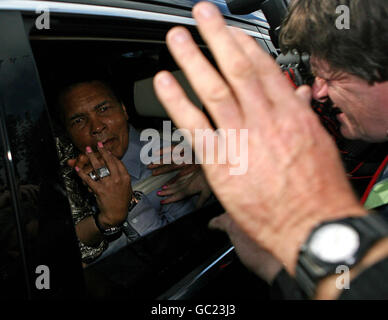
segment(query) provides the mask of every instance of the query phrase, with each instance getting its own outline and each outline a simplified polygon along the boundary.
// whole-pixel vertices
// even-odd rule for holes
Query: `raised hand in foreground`
[[[230,175],[230,169],[236,166],[230,159],[224,164],[204,164],[203,168],[210,186],[231,217],[246,235],[284,264],[290,274],[294,274],[299,247],[304,242],[312,228],[321,221],[349,216],[363,215],[367,213],[358,202],[347,180],[336,148],[331,138],[320,124],[319,120],[310,107],[311,93],[309,87],[301,87],[295,91],[284,77],[273,59],[259,47],[255,41],[244,33],[226,27],[222,17],[214,5],[204,2],[195,6],[192,12],[201,34],[214,56],[222,75],[205,58],[187,30],[181,27],[172,28],[167,35],[167,43],[172,54],[210,114],[217,129],[236,129],[238,142],[240,129],[247,129],[249,134],[247,143],[249,154],[246,173],[242,175]],[[206,115],[191,103],[178,83],[169,72],[163,71],[156,75],[154,83],[157,94],[175,123],[181,128],[189,129],[195,142],[195,129],[214,129]],[[195,148],[195,154],[208,153]]]

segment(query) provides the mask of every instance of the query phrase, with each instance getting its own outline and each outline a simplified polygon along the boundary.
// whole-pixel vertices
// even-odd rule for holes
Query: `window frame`
[[[24,17],[25,27],[31,34],[27,41],[41,37],[49,39],[49,35],[44,32],[36,32],[32,23],[37,15],[35,10],[43,4],[48,8],[53,15],[54,19],[69,19],[80,17],[87,19],[101,19],[106,22],[121,20],[122,21],[140,21],[143,23],[157,23],[164,27],[170,27],[177,24],[182,24],[193,30],[196,23],[191,17],[183,16],[179,15],[129,9],[117,8],[102,6],[65,3],[35,1],[37,2],[22,1],[18,4],[8,1],[4,1],[0,6],[0,10],[17,10],[19,15]],[[252,30],[252,26],[244,23],[227,19],[228,24],[240,27],[245,26],[242,30],[256,39],[261,45],[265,49],[270,52],[267,44],[265,43],[269,41],[269,37],[261,32],[258,27],[255,27],[257,31]],[[215,263],[211,261],[210,265],[202,266],[198,273],[202,274]],[[129,41],[128,39],[120,38],[113,41]],[[227,252],[230,252],[231,248],[227,248]],[[112,39],[106,36],[105,40]],[[14,205],[19,205],[17,200]],[[225,252],[220,255],[223,256]],[[43,91],[42,96],[44,97]]]

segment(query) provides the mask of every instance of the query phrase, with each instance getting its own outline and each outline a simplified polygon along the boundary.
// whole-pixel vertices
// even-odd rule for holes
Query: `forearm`
[[[99,245],[103,239],[102,235],[98,229],[95,223],[94,217],[93,216],[89,216],[79,222],[75,227],[76,233],[79,240],[84,244],[88,246],[94,247]]]

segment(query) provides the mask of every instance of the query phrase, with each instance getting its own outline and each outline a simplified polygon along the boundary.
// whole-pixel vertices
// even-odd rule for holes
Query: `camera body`
[[[276,58],[276,62],[281,66],[282,71],[286,73],[294,83],[298,87],[302,85],[307,85],[312,86],[314,82],[314,77],[311,72],[310,65],[310,56],[306,53],[300,54],[296,51],[290,51],[285,55],[281,54]]]
[[[277,49],[278,47],[278,40],[280,29],[281,24],[288,11],[288,6],[289,0],[225,0],[230,12],[237,15],[248,14],[256,11],[261,9],[265,16],[267,21],[270,26],[270,35],[272,42]]]

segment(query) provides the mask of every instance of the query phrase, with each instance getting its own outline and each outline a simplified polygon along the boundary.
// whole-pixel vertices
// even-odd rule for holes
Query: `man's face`
[[[343,136],[349,139],[360,139],[372,142],[379,142],[387,140],[388,120],[388,81],[381,83],[377,83],[371,86],[364,80],[356,76],[346,73],[332,73],[327,63],[312,58],[311,61],[313,71],[316,75],[316,79],[313,88],[313,95],[314,99],[322,101],[329,97],[335,106],[343,112],[336,116],[341,125],[341,132]]]
[[[75,146],[83,153],[88,145],[97,151],[97,144],[100,140],[111,153],[121,160],[128,147],[128,116],[123,105],[120,104],[109,89],[103,83],[96,81],[77,84],[65,93],[61,98],[61,103],[63,108],[65,125],[68,133]]]

